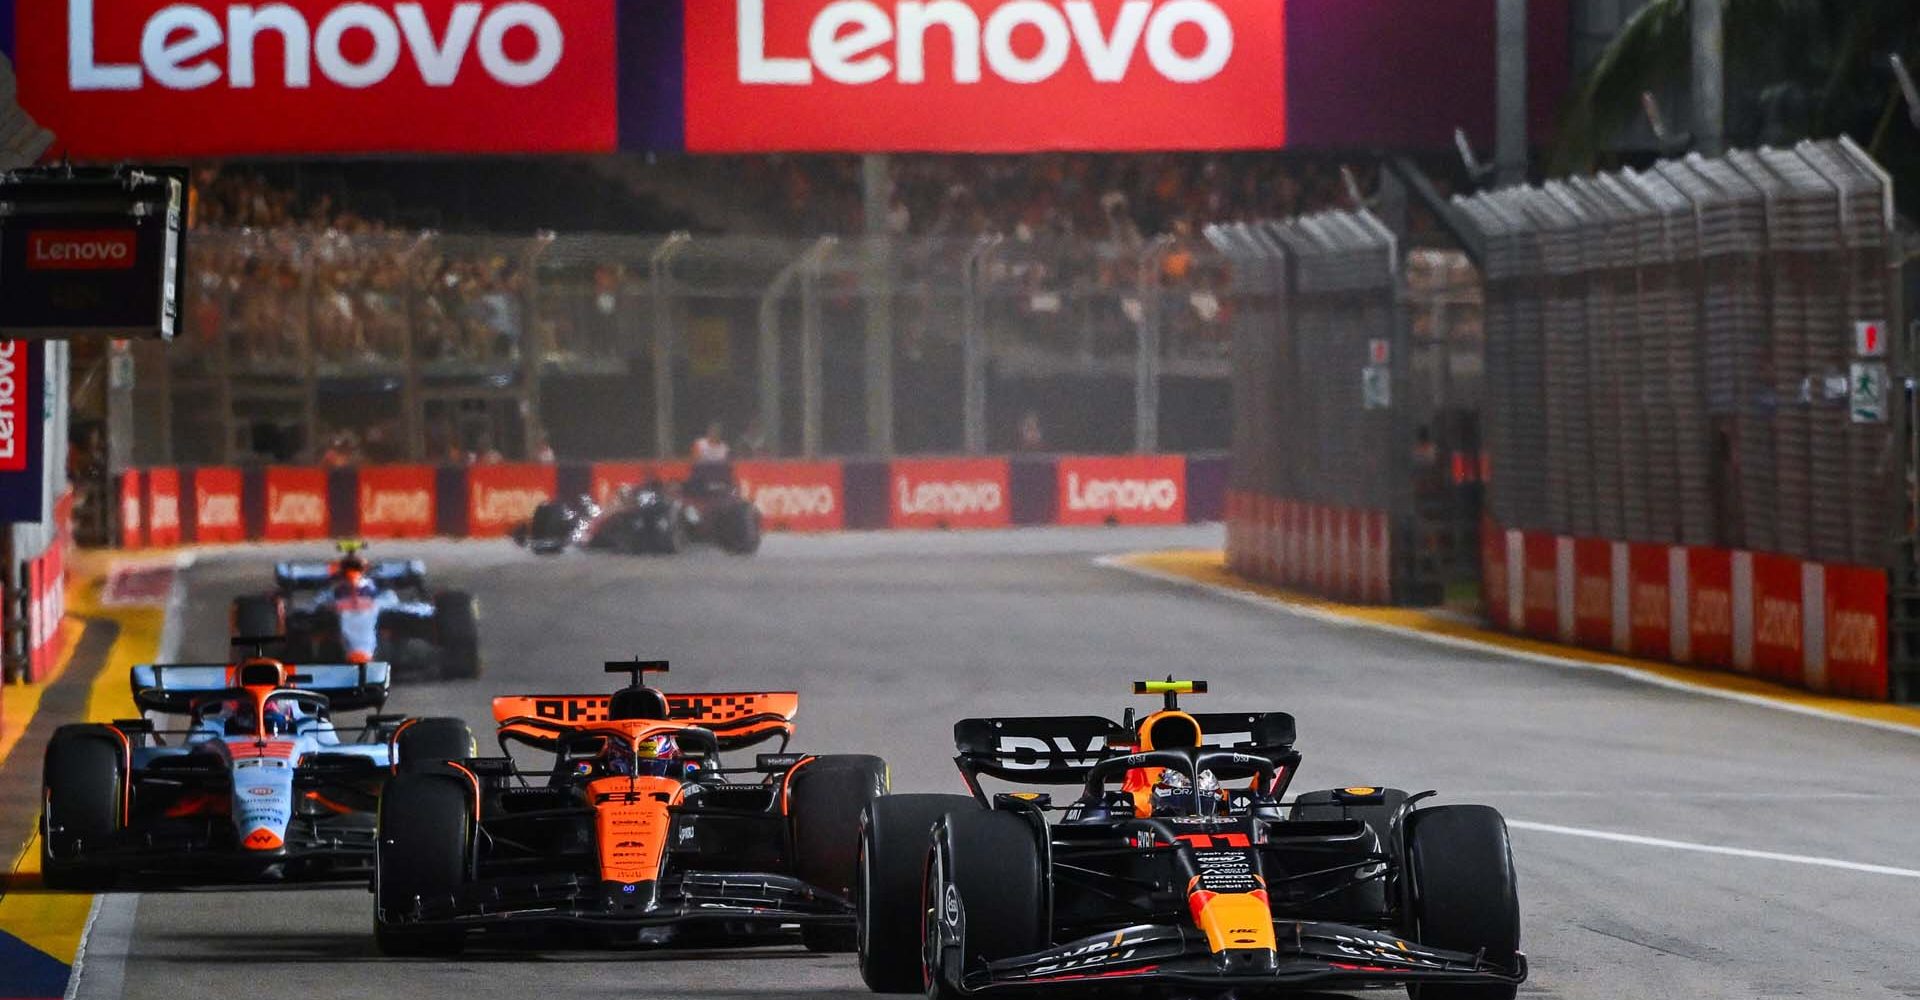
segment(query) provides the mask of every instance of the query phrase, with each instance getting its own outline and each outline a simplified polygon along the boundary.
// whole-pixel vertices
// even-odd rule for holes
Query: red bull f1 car
[[[1096,717],[970,719],[956,725],[957,763],[974,796],[898,795],[875,801],[861,834],[858,951],[863,978],[877,992],[921,992],[944,999],[984,993],[1149,991],[1156,995],[1246,997],[1291,991],[1404,986],[1420,1000],[1511,1000],[1527,973],[1507,830],[1498,812],[1478,805],[1425,805],[1431,794],[1361,786],[1305,793],[1283,806],[1282,796],[1300,765],[1293,718],[1283,713],[1190,714],[1179,707],[1178,694],[1205,692],[1205,683],[1167,681],[1136,684],[1136,692],[1163,695],[1164,708],[1136,721],[1130,709],[1122,724]],[[986,795],[982,777],[1029,785],[1064,785],[1077,789],[1065,804],[1032,790]]]
[[[472,933],[562,929],[569,939],[618,944],[699,944],[797,936],[813,951],[853,951],[852,891],[859,816],[889,788],[886,764],[877,757],[788,753],[798,699],[793,692],[666,694],[643,683],[645,673],[666,670],[665,663],[608,663],[610,672],[631,672],[633,685],[608,695],[522,695],[494,701],[502,757],[459,761],[394,778],[380,804],[375,880],[377,944],[388,954],[447,954],[462,950]],[[727,756],[772,742],[776,748],[734,767]],[[536,765],[517,764],[512,749],[541,759]]]
[[[419,675],[449,679],[477,678],[481,669],[477,601],[462,591],[436,591],[428,586],[425,565],[417,560],[368,560],[360,543],[345,542],[339,560],[278,563],[273,593],[237,597],[232,604],[233,634],[238,642],[266,636],[283,636],[281,655],[292,662],[387,662],[403,677]]]
[[[50,741],[43,769],[42,868],[47,885],[57,888],[98,888],[135,875],[220,881],[335,876],[371,868],[377,796],[396,766],[471,755],[473,736],[461,720],[370,715],[359,727],[336,724],[335,712],[380,709],[388,695],[389,667],[384,663],[289,666],[255,657],[234,665],[141,665],[130,671],[135,703],[145,712],[181,718],[178,728],[160,728],[146,718],[60,727]]]

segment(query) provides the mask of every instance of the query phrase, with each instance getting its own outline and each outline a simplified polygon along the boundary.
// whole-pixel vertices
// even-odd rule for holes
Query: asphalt
[[[1041,529],[995,534],[892,534],[773,538],[754,560],[701,552],[677,559],[572,556],[545,561],[487,542],[381,546],[381,554],[424,556],[438,585],[471,589],[481,598],[487,674],[480,682],[402,687],[390,710],[465,716],[481,727],[493,693],[607,689],[602,660],[637,655],[673,660],[673,689],[798,688],[801,750],[881,752],[893,763],[896,790],[958,791],[949,745],[952,720],[977,714],[1121,713],[1132,679],[1173,674],[1212,681],[1206,704],[1293,711],[1307,759],[1295,789],[1379,783],[1495,805],[1518,822],[1797,857],[1751,857],[1516,828],[1514,838],[1533,979],[1522,996],[1578,998],[1920,997],[1920,856],[1920,738],[1647,686],[1606,674],[1561,670],[1298,617],[1094,565],[1093,557],[1114,551],[1218,545],[1217,528],[1154,531]],[[352,888],[168,892],[108,897],[88,949],[78,997],[110,1000],[265,989],[316,998],[379,996],[493,998],[864,996],[850,958],[783,950],[711,953],[475,952],[455,961],[383,960],[371,946],[369,894]],[[256,550],[203,557],[185,576],[181,657],[220,659],[229,598],[267,584],[269,561],[294,550]]]

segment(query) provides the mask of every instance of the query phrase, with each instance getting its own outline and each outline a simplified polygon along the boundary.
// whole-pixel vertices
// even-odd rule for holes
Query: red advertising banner
[[[437,533],[436,515],[437,497],[436,469],[425,466],[376,466],[357,469],[357,493],[360,535],[370,539],[411,539],[431,537]]]
[[[1276,148],[1286,145],[1286,4],[1277,0],[972,0],[934,4],[891,0],[686,0],[685,99],[687,149],[703,153],[794,150],[1007,152],[1062,149],[1111,151],[1216,148]]]
[[[1184,456],[1122,456],[1118,457],[1063,457],[1057,462],[1058,500],[1056,523],[1064,525],[1160,525],[1183,524],[1186,520],[1186,461]]]
[[[1733,666],[1734,613],[1732,579],[1732,555],[1728,550],[1705,548],[1690,548],[1687,553],[1688,617],[1689,661],[1697,664],[1729,668]]]
[[[266,503],[263,538],[270,541],[304,540],[325,538],[329,534],[330,520],[328,475],[325,470],[314,468],[274,467],[265,472]]]
[[[897,529],[998,528],[1010,525],[1010,465],[1006,459],[985,458],[979,459],[926,459],[893,461],[889,467],[890,527]]]
[[[1761,676],[1796,685],[1805,683],[1805,630],[1801,562],[1790,557],[1755,552],[1751,556],[1753,571],[1752,606],[1754,671]]]
[[[290,0],[269,4],[151,0],[27,0],[17,4],[17,76],[21,105],[58,137],[58,150],[77,159],[390,152],[603,152],[617,147],[617,38],[614,0],[419,0],[399,4]]]
[[[1666,660],[1672,653],[1672,626],[1671,560],[1667,546],[1635,543],[1629,546],[1628,563],[1629,650],[1633,655]]]
[[[193,476],[194,541],[199,544],[237,542],[245,540],[245,525],[242,511],[243,475],[239,469],[207,467],[196,469]]]
[[[553,499],[556,493],[557,471],[553,465],[480,465],[468,469],[468,538],[503,537],[516,525],[529,519],[539,505]]]
[[[843,468],[839,462],[741,462],[734,465],[734,474],[739,490],[758,507],[768,530],[803,532],[841,530],[845,525],[845,504]]]
[[[171,547],[181,542],[181,504],[179,471],[171,468],[149,469],[146,476],[147,543],[155,547]]]
[[[1575,641],[1580,645],[1598,649],[1610,649],[1613,639],[1612,543],[1606,540],[1582,538],[1574,541],[1574,623]]]
[[[684,483],[691,474],[691,463],[683,461],[644,461],[640,462],[596,462],[591,469],[590,494],[597,504],[605,505],[624,487],[636,487],[656,478],[664,484]]]
[[[145,533],[144,477],[142,471],[130,469],[122,474],[120,486],[120,514],[121,548],[129,550],[140,549],[145,543]]]
[[[1557,538],[1549,533],[1527,532],[1523,542],[1523,600],[1524,630],[1529,634],[1541,637],[1557,637],[1559,628],[1558,607]]]
[[[1888,573],[1883,569],[1832,565],[1825,567],[1825,635],[1827,647],[1827,672],[1831,691],[1839,695],[1881,700],[1888,698]]]

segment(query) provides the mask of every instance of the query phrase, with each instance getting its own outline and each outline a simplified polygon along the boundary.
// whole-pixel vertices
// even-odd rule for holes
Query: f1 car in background
[[[1490,807],[1466,805],[1420,806],[1431,794],[1363,786],[1304,793],[1288,807],[1280,801],[1300,763],[1293,717],[1282,713],[1187,714],[1176,696],[1206,691],[1203,682],[1138,683],[1135,692],[1163,694],[1164,708],[1135,723],[1131,709],[1122,724],[1097,717],[970,719],[956,724],[957,763],[974,796],[898,795],[875,801],[861,831],[859,962],[864,979],[876,992],[925,992],[936,997],[1096,986],[1101,992],[1140,988],[1221,994],[1405,986],[1421,1000],[1511,1000],[1526,977],[1513,866],[1504,819]],[[1079,786],[1073,802],[1061,807],[1039,792],[985,795],[982,776],[1023,784]]]
[[[341,543],[338,561],[287,562],[276,565],[273,593],[235,597],[231,608],[234,638],[285,637],[279,654],[292,663],[387,661],[402,676],[417,674],[449,679],[477,678],[481,669],[477,600],[464,591],[435,591],[429,587],[424,563],[416,560],[368,560],[360,543]]]
[[[101,888],[130,875],[239,879],[320,877],[366,871],[372,864],[375,804],[394,767],[470,756],[475,744],[464,721],[371,715],[358,727],[336,725],[334,712],[379,710],[388,695],[389,667],[383,663],[289,666],[255,657],[236,665],[142,665],[131,670],[134,699],[142,711],[184,717],[184,729],[161,729],[146,718],[62,727],[51,738],[43,771],[42,872],[50,888]]]
[[[645,672],[665,671],[666,663],[608,663],[608,672],[631,672],[632,686],[606,695],[524,695],[494,700],[502,758],[466,760],[397,776],[381,798],[375,878],[376,936],[386,954],[450,954],[463,949],[470,931],[567,928],[602,943],[763,943],[784,938],[783,925],[799,925],[801,942],[816,952],[854,950],[853,882],[859,817],[888,790],[888,767],[876,756],[788,754],[798,696],[790,692],[667,694],[643,684]],[[751,767],[728,767],[721,756],[778,740],[778,752],[758,755]],[[506,754],[511,745],[551,755],[551,763],[525,770]]]
[[[588,497],[542,504],[528,521],[513,529],[514,541],[537,554],[557,554],[571,547],[635,554],[676,554],[692,543],[710,544],[735,555],[752,555],[759,550],[763,527],[760,511],[738,491],[725,469],[696,465],[693,475],[676,489],[658,481],[622,489],[603,508]]]

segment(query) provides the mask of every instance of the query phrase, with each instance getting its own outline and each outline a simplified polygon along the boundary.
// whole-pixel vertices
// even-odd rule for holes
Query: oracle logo
[[[1112,24],[1104,26],[1091,0],[1005,0],[983,19],[974,4],[961,0],[896,0],[890,12],[875,0],[835,0],[822,8],[810,24],[803,58],[787,47],[777,54],[767,39],[766,0],[738,0],[738,81],[744,85],[809,86],[818,76],[842,85],[868,85],[891,79],[904,85],[928,81],[927,38],[935,28],[942,32],[951,51],[951,64],[944,71],[955,84],[979,84],[987,73],[1014,85],[1042,84],[1061,74],[1076,55],[1094,82],[1112,84],[1126,82],[1142,48],[1152,72],[1177,84],[1198,84],[1213,79],[1226,69],[1235,51],[1235,26],[1213,0],[1126,0]],[[1197,52],[1184,51],[1175,39],[1184,27],[1203,40]],[[1016,44],[1016,35],[1039,38],[1038,49]]]
[[[20,377],[21,341],[0,341],[0,471],[20,471],[26,468],[26,448],[22,433],[26,420],[25,406]]]
[[[202,528],[231,528],[241,526],[240,496],[229,493],[203,493],[198,496],[197,510],[197,525]]]
[[[428,490],[382,490],[369,488],[363,490],[361,496],[362,520],[371,524],[391,525],[419,524],[427,522],[432,518],[432,499]]]
[[[26,264],[29,270],[120,270],[132,268],[136,262],[136,234],[131,231],[111,231],[40,231],[29,234]]]
[[[473,520],[492,524],[508,524],[530,517],[536,508],[551,498],[546,490],[526,488],[490,488],[478,486],[474,490]]]
[[[1004,491],[997,481],[931,481],[914,483],[905,475],[895,478],[898,512],[905,515],[960,516],[998,512],[1005,507]]]
[[[323,527],[326,523],[326,502],[322,496],[306,490],[270,490],[268,520],[278,526]]]
[[[796,486],[773,485],[756,487],[743,482],[742,491],[752,498],[755,505],[765,517],[775,518],[824,517],[834,514],[837,506],[835,491],[827,484]]]
[[[360,1],[335,6],[314,25],[298,8],[286,3],[228,5],[224,17],[192,3],[175,3],[153,14],[140,32],[139,63],[102,62],[96,50],[94,0],[68,0],[68,84],[73,91],[141,91],[149,79],[166,90],[189,91],[210,87],[224,78],[231,89],[247,90],[257,86],[256,51],[263,35],[274,35],[275,55],[284,53],[283,85],[292,91],[314,86],[314,71],[338,87],[362,90],[385,82],[396,72],[405,54],[428,87],[455,87],[472,52],[486,76],[506,87],[525,88],[547,80],[561,61],[567,43],[559,20],[542,4],[520,0],[491,7],[477,1],[455,4],[444,28],[436,32],[421,3],[397,3],[388,8]],[[531,38],[530,52],[509,53],[509,37]],[[225,46],[224,68],[215,53]]]
[[[1068,494],[1067,498],[1068,508],[1073,511],[1173,511],[1180,502],[1180,487],[1171,479],[1083,479],[1076,473],[1070,473],[1067,478]]]

